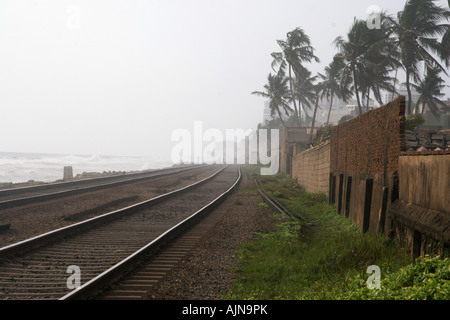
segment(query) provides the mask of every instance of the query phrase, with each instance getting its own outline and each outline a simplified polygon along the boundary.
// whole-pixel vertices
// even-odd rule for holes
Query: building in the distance
[[[386,103],[393,100],[399,96],[401,95],[406,97],[405,98],[407,103],[408,96],[408,92],[405,85],[403,85],[399,88],[397,88],[397,94],[392,95],[392,92],[386,92],[385,97],[385,99]],[[411,91],[412,107],[415,108],[418,100],[420,96],[420,94],[411,87]]]
[[[267,100],[264,104],[263,121],[263,123],[265,123],[269,121],[274,120],[275,116],[276,115],[272,116],[271,113],[270,106],[270,102],[268,101]]]
[[[356,117],[358,114],[358,107],[356,99],[353,99],[346,102],[342,100],[335,97],[333,100],[333,104],[332,109],[330,115],[329,124],[337,125],[341,119],[345,116],[349,116]],[[321,108],[321,112],[320,121],[323,125],[327,123],[330,102],[326,99],[322,99],[319,104]],[[376,108],[375,102],[371,99],[369,99],[369,110]],[[367,111],[367,107],[362,107],[363,111]]]
[[[265,123],[269,121],[274,120],[279,118],[278,112],[274,111],[276,112],[272,115],[271,116],[270,101],[266,101],[264,104],[263,121],[263,123]],[[281,115],[283,118],[283,120],[287,120],[293,113],[291,113],[288,115],[287,116],[285,110],[281,110]]]

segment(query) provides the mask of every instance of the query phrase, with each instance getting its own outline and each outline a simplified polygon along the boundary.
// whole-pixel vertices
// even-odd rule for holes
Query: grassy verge
[[[325,195],[309,194],[294,181],[281,175],[258,178],[264,189],[284,205],[298,219],[290,219],[280,216],[277,231],[265,234],[260,234],[257,240],[243,246],[238,253],[241,264],[238,271],[240,277],[224,298],[229,299],[286,299],[291,300],[306,299],[450,299],[450,261],[446,259],[428,257],[412,262],[406,249],[382,235],[368,234],[361,234],[358,227],[349,220],[337,214],[334,206],[330,206]],[[377,265],[381,272],[381,289],[369,290],[366,282],[372,274],[367,273],[368,266]],[[253,167],[246,167],[246,172],[252,176],[258,176]],[[268,213],[273,214],[268,207]]]

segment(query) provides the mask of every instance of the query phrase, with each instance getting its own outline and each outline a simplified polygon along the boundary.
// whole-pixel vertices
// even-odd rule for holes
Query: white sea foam
[[[147,158],[141,157],[127,157],[115,156],[93,155],[72,155],[50,154],[24,153],[18,153],[0,152],[0,182],[11,182],[15,183],[22,182],[26,182],[30,180],[49,182],[63,178],[63,170],[64,166],[72,166],[74,175],[86,172],[123,171],[137,171],[142,170],[157,169],[172,166],[170,162],[165,163],[153,161]]]

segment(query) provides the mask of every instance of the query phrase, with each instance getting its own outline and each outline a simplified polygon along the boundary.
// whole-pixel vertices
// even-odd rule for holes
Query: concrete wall
[[[450,215],[450,154],[422,155],[419,153],[415,156],[400,156],[399,163],[400,163],[399,174],[400,181],[399,188],[399,198],[406,203],[440,211]]]
[[[329,141],[320,145],[302,152],[293,157],[292,177],[298,180],[298,183],[310,193],[324,193],[328,195],[329,191],[330,160],[330,144]]]
[[[317,128],[303,127],[289,127],[283,126],[280,138],[280,172],[292,176],[293,164],[293,157],[303,151],[308,149],[310,141],[311,135],[311,130],[313,130],[313,134],[317,132]]]
[[[426,254],[441,254],[450,247],[450,150],[444,154],[440,153],[423,155],[419,153],[403,153],[399,159],[399,198],[391,207],[389,213],[392,219],[391,228],[391,235],[411,247],[411,253],[413,257]]]

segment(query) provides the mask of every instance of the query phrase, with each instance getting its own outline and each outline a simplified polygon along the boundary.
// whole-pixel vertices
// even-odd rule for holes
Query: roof
[[[450,150],[450,129],[445,130],[428,130],[406,131],[405,136],[406,142],[408,149],[407,151],[417,151],[421,152],[430,151],[441,151]]]

